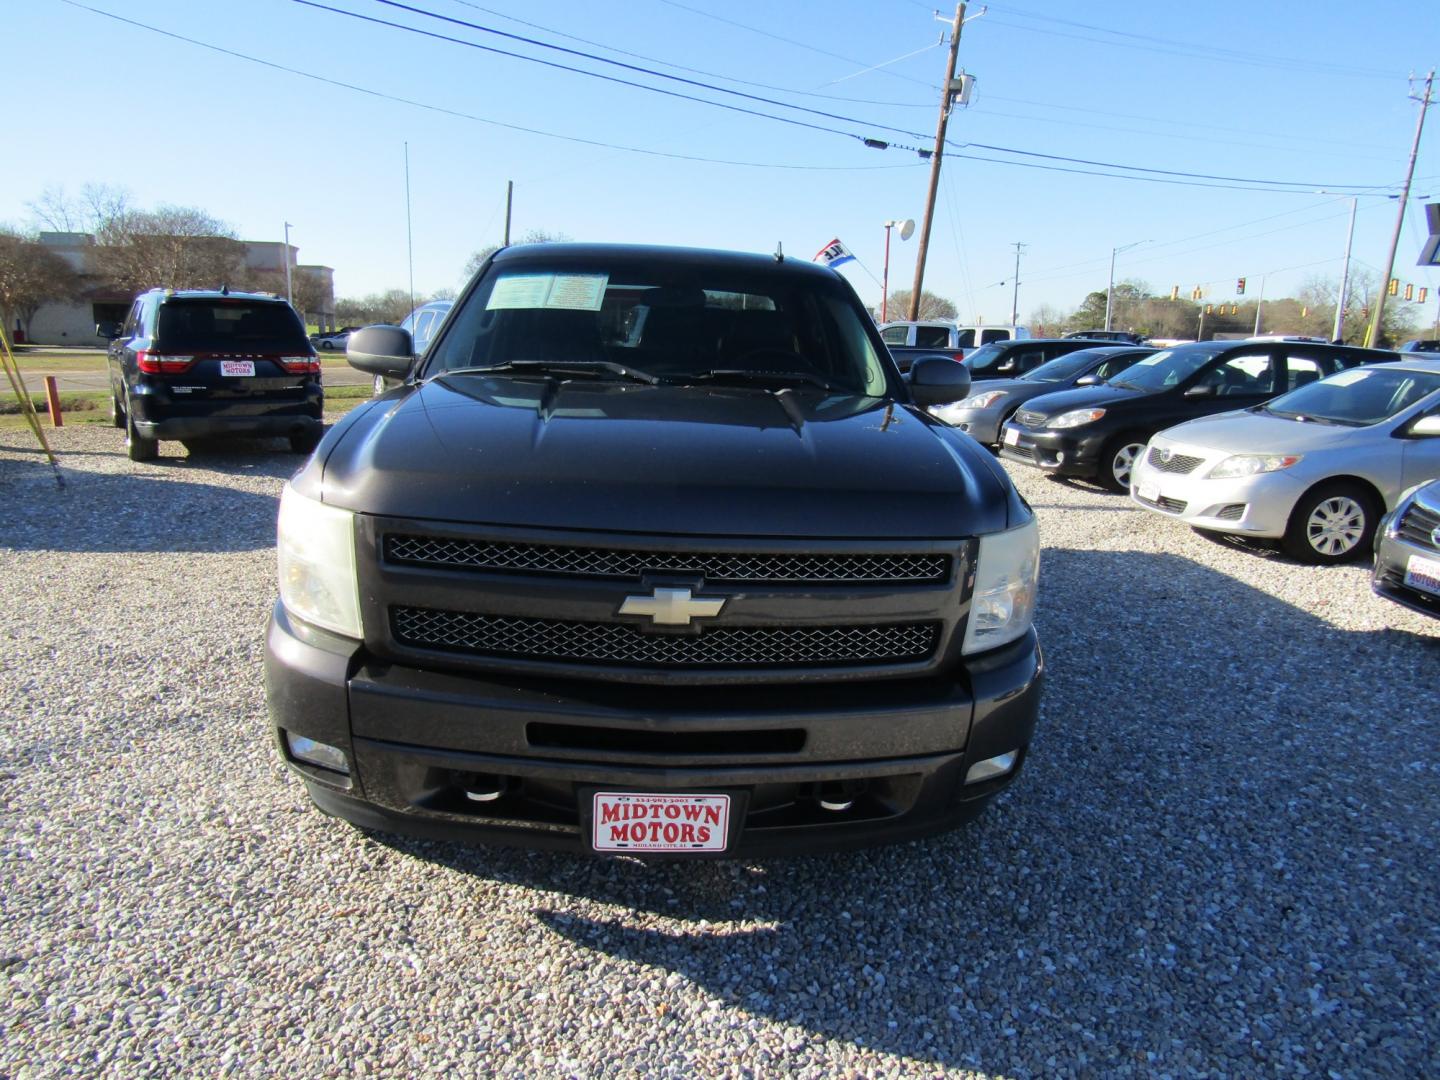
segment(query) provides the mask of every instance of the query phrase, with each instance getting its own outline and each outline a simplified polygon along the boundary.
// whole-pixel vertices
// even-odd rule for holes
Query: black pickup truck
[[[967,393],[969,374],[950,360],[920,361],[902,378],[849,284],[831,270],[778,257],[661,248],[550,244],[505,248],[482,267],[422,360],[402,328],[373,326],[351,335],[349,362],[404,384],[359,406],[336,425],[283,492],[279,518],[280,595],[268,631],[265,679],[278,750],[323,811],[384,831],[595,852],[698,857],[817,851],[922,836],[967,820],[1017,777],[1035,725],[1043,662],[1031,623],[1039,561],[1035,519],[991,454],[923,410]]]

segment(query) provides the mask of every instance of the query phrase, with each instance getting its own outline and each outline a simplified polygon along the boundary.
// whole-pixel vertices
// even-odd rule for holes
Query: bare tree
[[[50,185],[43,190],[39,198],[26,204],[36,227],[50,231],[99,233],[107,222],[123,216],[131,211],[131,196],[126,189],[94,182],[84,184],[78,197],[69,195],[63,185]]]
[[[474,252],[466,262],[463,273],[465,280],[471,278],[489,257],[500,250],[503,245],[491,245]],[[563,233],[549,233],[543,230],[530,230],[517,242],[523,244],[549,243],[556,242],[568,242],[572,239]]]
[[[0,330],[9,335],[13,320],[18,319],[27,331],[36,310],[45,303],[67,299],[78,291],[78,277],[63,259],[34,240],[7,230],[0,230]]]
[[[917,319],[921,321],[940,320],[955,320],[957,313],[957,309],[952,301],[922,289]],[[889,293],[886,308],[893,322],[895,314],[908,311],[912,289],[902,289]],[[877,319],[881,316],[878,306],[874,313]]]
[[[155,286],[177,288],[216,287],[226,284],[240,284],[245,280],[244,247],[231,228],[198,208],[162,206],[152,211],[125,211],[103,222],[97,233],[95,259],[97,274],[124,288],[140,289]]]

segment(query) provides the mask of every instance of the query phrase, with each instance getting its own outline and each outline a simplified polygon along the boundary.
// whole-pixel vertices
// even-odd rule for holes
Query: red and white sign
[[[255,362],[251,360],[220,360],[221,376],[255,376]]]
[[[719,852],[725,850],[730,818],[730,796],[723,794],[658,794],[598,792],[593,796],[592,841],[595,850],[605,852]]]

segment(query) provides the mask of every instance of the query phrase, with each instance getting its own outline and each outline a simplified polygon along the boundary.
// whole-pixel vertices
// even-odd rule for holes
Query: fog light
[[[294,758],[317,766],[348,775],[350,770],[344,753],[340,748],[286,731],[286,740],[289,751]]]
[[[1063,464],[1066,458],[1066,453],[1063,451],[1057,451],[1055,459],[1057,464]]]
[[[967,772],[965,782],[971,784],[989,780],[1007,773],[1012,770],[1018,758],[1018,749],[980,761],[971,766]]]

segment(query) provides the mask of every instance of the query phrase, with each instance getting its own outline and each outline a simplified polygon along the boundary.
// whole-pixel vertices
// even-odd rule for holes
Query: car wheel
[[[120,429],[126,428],[126,422],[125,413],[120,403],[118,396],[112,391],[110,403],[110,421],[113,427]]]
[[[1146,441],[1143,437],[1129,434],[1117,438],[1107,445],[1101,456],[1099,481],[1106,487],[1118,493],[1128,493],[1134,467],[1145,447]]]
[[[139,434],[134,425],[133,418],[127,401],[125,411],[126,448],[129,459],[136,462],[150,461],[156,458],[158,454],[158,440],[145,437]]]
[[[289,437],[290,449],[297,454],[308,455],[314,451],[321,438],[321,432],[309,432],[304,434],[293,435]]]
[[[327,340],[322,339],[318,344],[319,348],[324,351],[331,351],[334,347],[333,343]]]
[[[1306,493],[1297,503],[1290,517],[1283,543],[1288,554],[1300,561],[1317,564],[1335,564],[1359,558],[1369,553],[1381,511],[1373,495],[1354,483],[1339,482],[1320,486]]]

